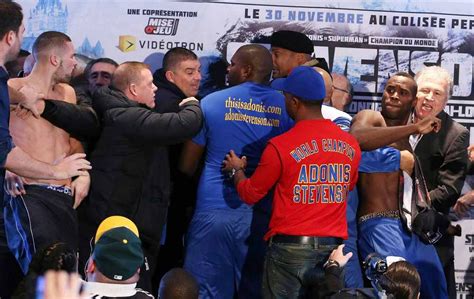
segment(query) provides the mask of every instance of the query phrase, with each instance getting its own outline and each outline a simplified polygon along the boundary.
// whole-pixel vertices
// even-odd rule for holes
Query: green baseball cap
[[[133,276],[143,263],[144,257],[141,246],[141,242],[137,235],[131,230],[125,227],[118,227],[105,231],[97,241],[93,253],[93,259],[99,271],[108,278],[113,280],[120,281],[126,280]]]

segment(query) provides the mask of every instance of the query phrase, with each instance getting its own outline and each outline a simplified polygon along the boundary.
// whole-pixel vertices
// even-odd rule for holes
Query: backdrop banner
[[[299,31],[307,34],[314,43],[316,57],[324,57],[332,71],[346,75],[353,85],[355,94],[348,111],[352,114],[363,109],[380,109],[380,100],[386,80],[397,71],[404,71],[413,74],[425,66],[440,65],[452,74],[454,81],[453,94],[445,110],[457,121],[471,130],[471,143],[474,143],[474,104],[473,83],[474,27],[474,6],[471,0],[448,1],[408,0],[395,1],[391,0],[315,1],[295,0],[291,1],[275,0],[270,5],[264,0],[218,1],[184,1],[64,0],[18,0],[24,9],[26,30],[23,48],[29,50],[38,34],[48,30],[55,30],[67,33],[73,40],[77,52],[89,58],[108,57],[120,62],[136,60],[148,63],[153,71],[159,68],[164,54],[170,49],[178,46],[190,49],[200,57],[203,77],[200,92],[201,96],[225,87],[225,75],[227,64],[239,45],[253,42],[267,45],[272,32],[283,29]],[[456,275],[459,291],[458,298],[473,298],[473,220],[468,220],[463,223],[463,237],[456,239]]]

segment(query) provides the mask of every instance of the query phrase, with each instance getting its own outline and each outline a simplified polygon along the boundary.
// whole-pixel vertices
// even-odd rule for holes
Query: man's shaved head
[[[48,31],[39,35],[35,41],[33,45],[32,53],[36,61],[39,61],[39,56],[49,53],[50,50],[55,49],[61,49],[65,48],[67,42],[71,42],[71,38],[67,35],[61,32],[53,31]]]
[[[248,81],[259,83],[264,83],[269,81],[273,66],[271,54],[267,48],[257,44],[248,44],[250,45],[245,45],[239,48],[231,59],[231,64],[228,69],[229,73],[229,83],[232,85],[236,85]]]
[[[324,103],[330,103],[330,102],[332,95],[332,78],[328,72],[322,68],[318,67],[315,67],[315,69],[323,78],[325,84],[326,94],[325,98],[324,99]]]
[[[159,290],[159,298],[166,299],[197,299],[199,292],[199,287],[197,282],[193,276],[183,269],[179,268],[174,268],[167,272],[163,277],[160,283]]]

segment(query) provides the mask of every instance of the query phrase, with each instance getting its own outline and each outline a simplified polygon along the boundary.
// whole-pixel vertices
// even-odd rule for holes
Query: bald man
[[[259,298],[261,294],[261,285],[265,247],[263,236],[268,226],[270,208],[264,209],[265,204],[252,206],[242,202],[231,182],[221,171],[221,164],[230,149],[234,149],[236,153],[247,157],[248,163],[245,173],[250,176],[256,167],[266,143],[269,139],[286,131],[290,125],[282,94],[270,88],[268,84],[272,70],[272,60],[270,52],[260,45],[251,44],[239,48],[232,58],[228,70],[228,82],[233,87],[207,95],[201,102],[204,116],[204,125],[200,133],[190,142],[185,145],[181,167],[182,171],[189,174],[194,172],[201,157],[207,147],[205,163],[198,189],[196,210],[189,229],[184,268],[195,276],[200,286],[199,298]]]
[[[164,275],[160,282],[158,294],[158,298],[163,299],[198,299],[198,294],[199,288],[195,278],[183,269],[179,268],[173,268]]]
[[[333,80],[329,72],[322,68],[318,67],[313,68],[323,77],[324,83],[326,90],[326,95],[324,99],[323,104],[321,109],[323,117],[330,120],[337,125],[344,131],[349,131],[350,126],[352,117],[348,114],[331,106],[331,100],[333,92]]]
[[[332,93],[331,100],[331,106],[341,111],[346,111],[351,103],[352,101],[353,88],[349,80],[343,75],[335,73],[332,73],[333,83]]]
[[[323,101],[323,104],[327,105],[331,105],[331,99],[333,91],[333,80],[330,74],[325,70],[319,67],[314,67],[314,68],[323,78],[326,91],[326,95]]]

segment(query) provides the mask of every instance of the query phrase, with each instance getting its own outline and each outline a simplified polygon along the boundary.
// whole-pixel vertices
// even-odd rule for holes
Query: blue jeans
[[[310,291],[312,287],[324,278],[323,266],[332,250],[338,245],[307,245],[283,243],[274,243],[270,241],[265,259],[263,281],[263,298],[304,298]]]

